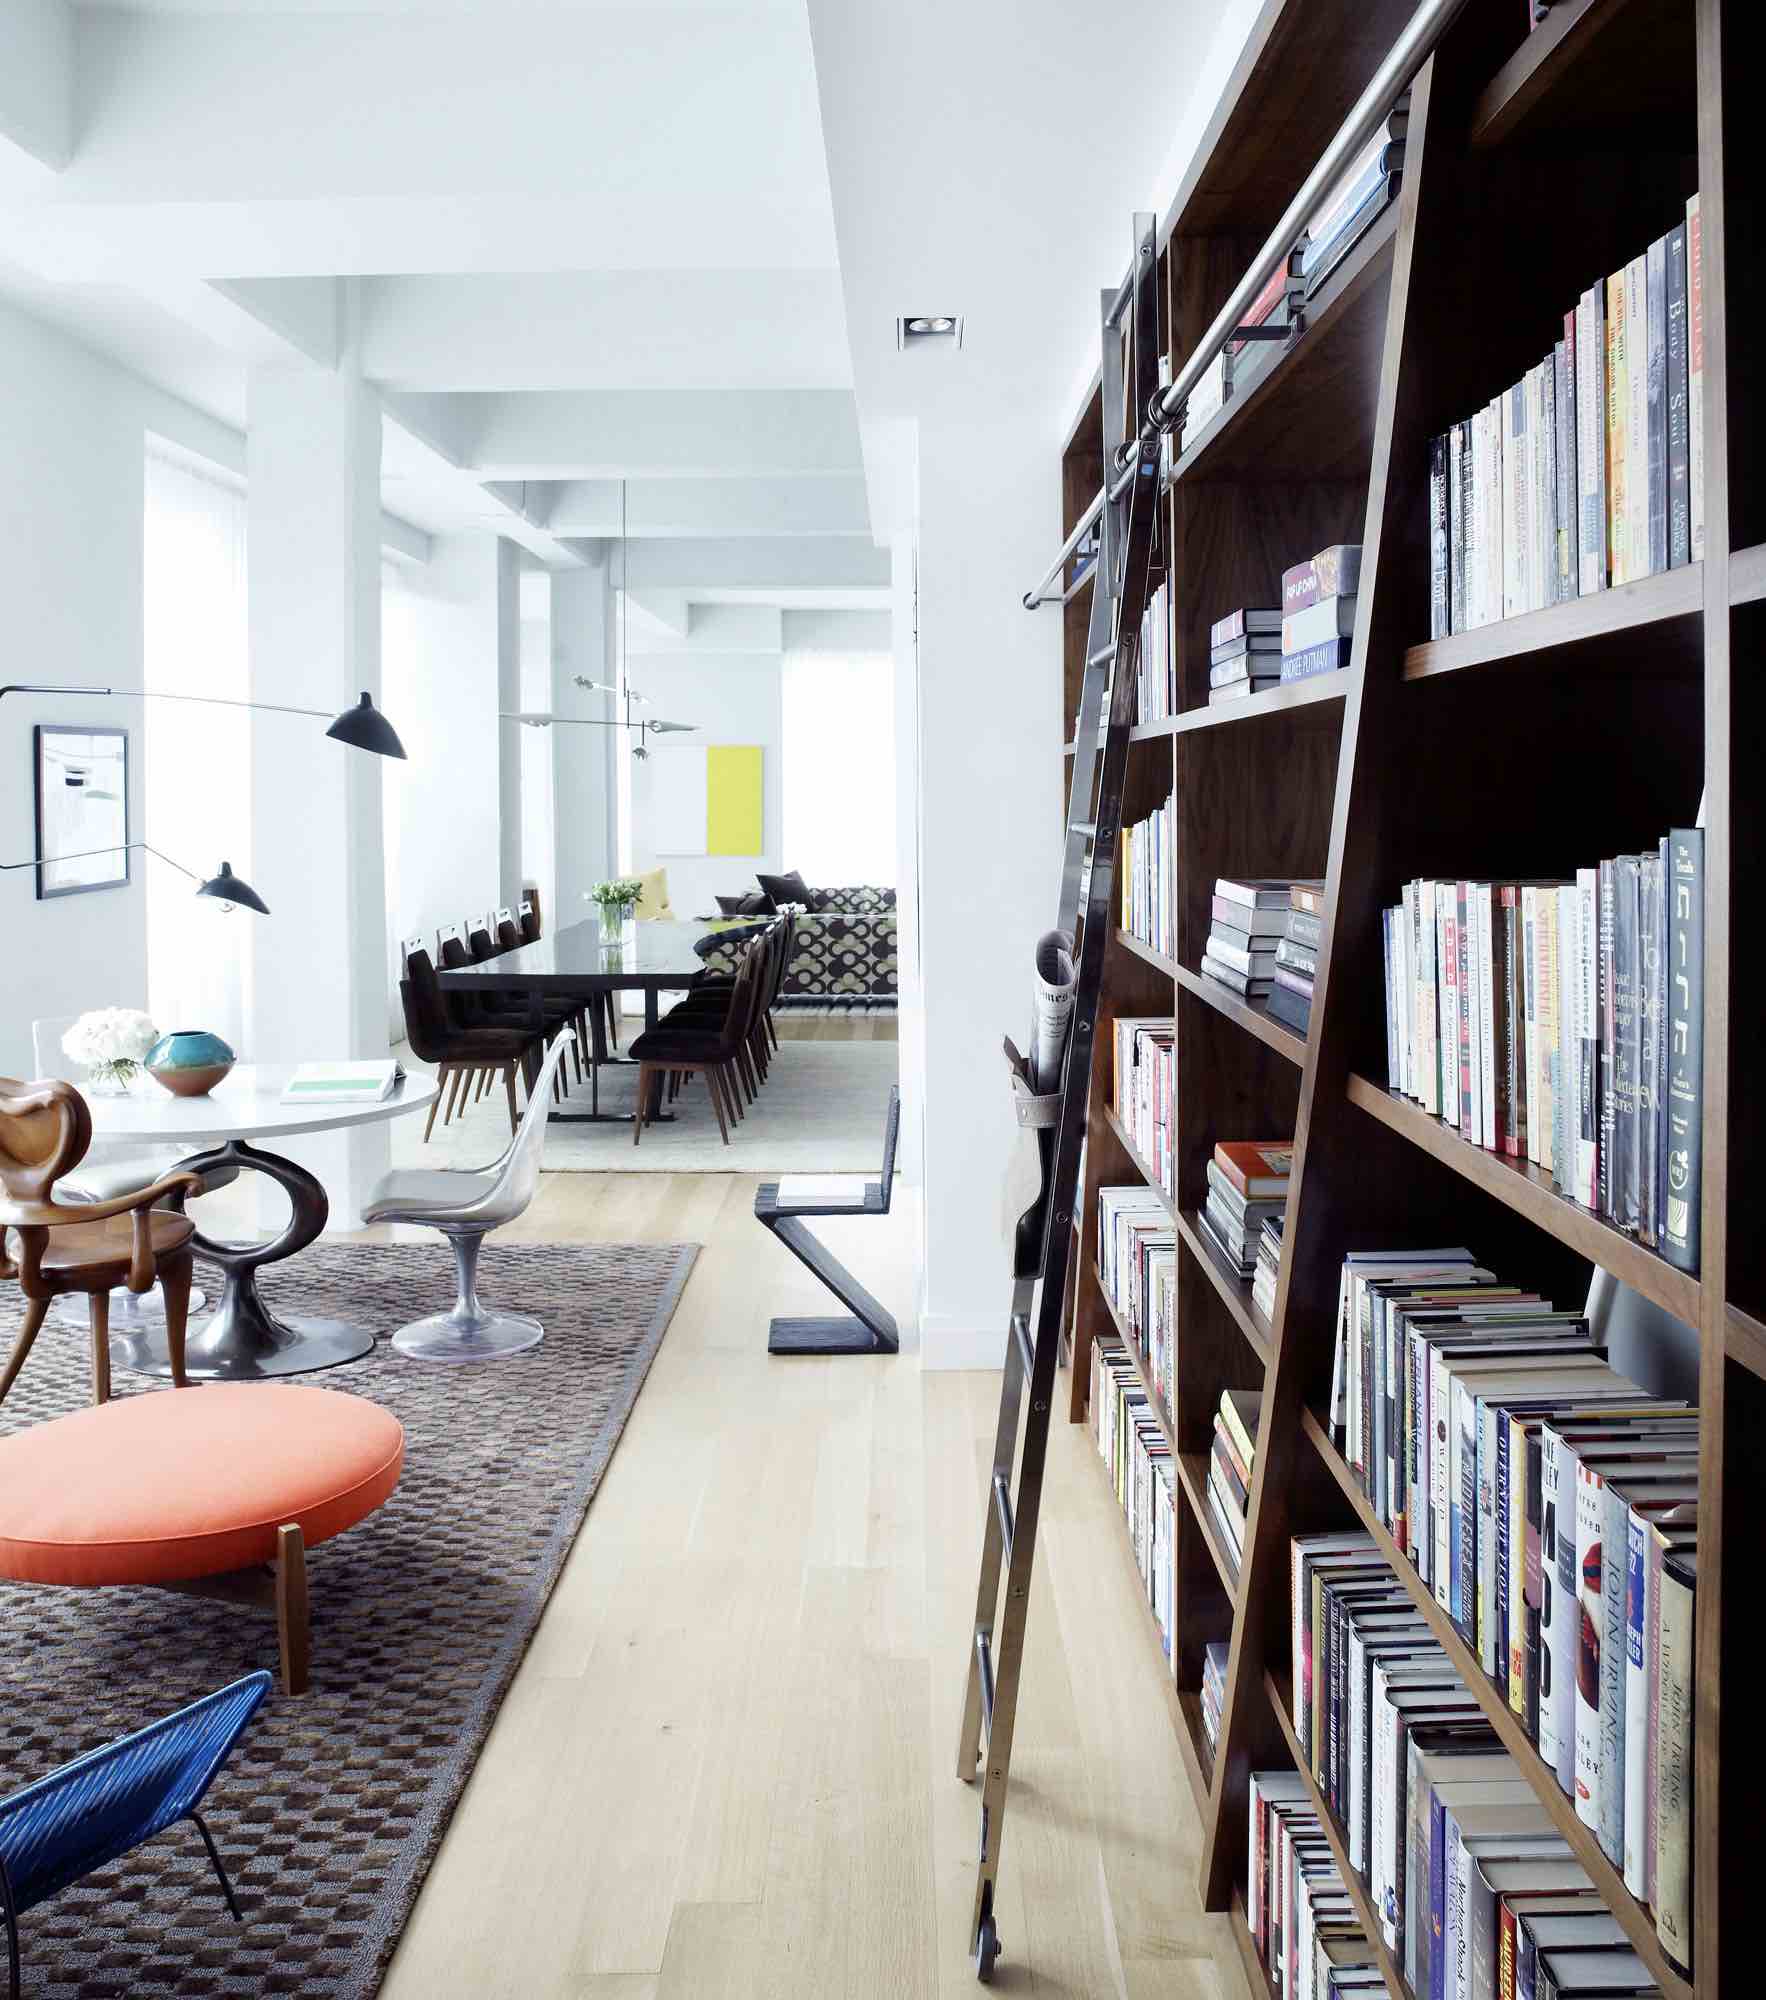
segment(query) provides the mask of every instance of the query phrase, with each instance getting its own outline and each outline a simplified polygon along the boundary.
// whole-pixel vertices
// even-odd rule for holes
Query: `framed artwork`
[[[655,853],[673,856],[758,856],[764,852],[764,745],[659,746],[648,759],[652,774],[650,800]]]
[[[39,900],[123,886],[130,881],[128,767],[128,732],[123,729],[39,725],[33,731],[36,838],[36,895]]]

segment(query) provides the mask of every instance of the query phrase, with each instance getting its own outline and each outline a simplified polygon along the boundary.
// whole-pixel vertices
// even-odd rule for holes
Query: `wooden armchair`
[[[62,1081],[26,1082],[0,1077],[0,1279],[16,1279],[26,1301],[23,1324],[0,1379],[0,1401],[4,1400],[30,1352],[52,1303],[65,1294],[87,1295],[92,1343],[94,1403],[104,1403],[110,1394],[109,1293],[118,1284],[140,1294],[159,1281],[165,1298],[168,1345],[174,1381],[183,1386],[194,1225],[179,1209],[160,1209],[155,1204],[201,1192],[203,1183],[195,1173],[176,1172],[111,1200],[65,1204],[55,1201],[55,1182],[79,1165],[91,1141],[90,1113],[78,1089]]]

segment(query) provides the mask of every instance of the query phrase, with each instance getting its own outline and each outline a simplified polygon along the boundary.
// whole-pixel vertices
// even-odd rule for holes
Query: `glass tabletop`
[[[765,928],[767,920],[640,921],[604,933],[598,917],[591,917],[477,965],[437,972],[443,988],[482,990],[532,990],[548,986],[672,984],[684,985],[704,969],[704,959],[695,948],[718,936],[753,934]]]

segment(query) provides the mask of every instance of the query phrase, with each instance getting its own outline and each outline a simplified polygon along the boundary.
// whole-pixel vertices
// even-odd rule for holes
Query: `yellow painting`
[[[755,856],[764,852],[763,747],[758,745],[706,745],[706,853],[721,856]]]

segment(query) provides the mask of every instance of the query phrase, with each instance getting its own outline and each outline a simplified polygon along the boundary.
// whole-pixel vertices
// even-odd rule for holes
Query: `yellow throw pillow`
[[[669,904],[667,869],[660,867],[640,876],[641,892],[635,913],[637,920],[673,920],[674,914]]]

